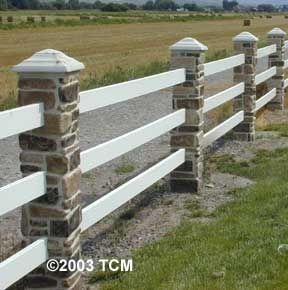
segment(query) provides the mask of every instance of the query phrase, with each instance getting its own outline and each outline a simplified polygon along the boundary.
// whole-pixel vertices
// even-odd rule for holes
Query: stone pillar
[[[244,109],[244,121],[234,128],[234,135],[237,140],[244,141],[255,141],[255,126],[256,114],[255,110],[256,102],[256,87],[255,78],[256,74],[257,54],[257,46],[258,38],[248,32],[244,32],[233,38],[235,54],[245,54],[245,64],[234,68],[234,82],[237,83],[244,82],[245,86],[245,90],[243,94],[235,98],[233,106],[234,112],[235,113]]]
[[[12,69],[19,74],[19,88],[18,97],[19,105],[26,105],[34,103],[44,103],[44,126],[40,128],[19,135],[21,169],[23,177],[39,171],[46,171],[47,193],[22,207],[22,232],[28,244],[42,237],[47,237],[49,258],[62,259],[78,259],[80,252],[80,233],[81,211],[79,196],[81,171],[79,166],[80,162],[79,135],[78,123],[79,115],[79,71],[85,68],[83,64],[58,51],[49,49],[38,52]],[[43,265],[31,273],[24,279],[28,289],[81,289],[81,274],[77,272],[70,273],[64,272],[49,272],[46,268],[46,264]]]
[[[274,29],[270,31],[267,35],[267,41],[269,45],[276,44],[277,48],[276,53],[269,55],[269,67],[277,66],[277,73],[272,79],[268,81],[269,89],[270,90],[276,87],[277,93],[276,97],[272,101],[267,104],[267,108],[272,109],[277,109],[284,110],[284,99],[285,93],[284,84],[285,78],[284,74],[285,56],[285,46],[286,32],[278,28],[274,28]]]
[[[203,183],[202,177],[203,173],[203,159],[202,146],[204,121],[203,116],[204,90],[204,72],[205,52],[209,49],[193,38],[185,38],[170,47],[171,53],[171,69],[186,68],[186,81],[182,84],[178,85],[173,88],[173,110],[186,109],[186,122],[182,125],[171,132],[171,140],[170,138],[171,151],[174,152],[180,148],[186,148],[186,162],[171,173],[170,178],[171,190],[175,192],[197,192],[201,191]]]

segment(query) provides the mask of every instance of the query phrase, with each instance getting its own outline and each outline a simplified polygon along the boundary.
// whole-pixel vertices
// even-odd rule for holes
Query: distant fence
[[[258,50],[256,37],[247,32],[242,33],[234,38],[235,56],[205,64],[205,53],[208,48],[193,38],[186,38],[171,46],[171,71],[110,86],[79,92],[79,71],[85,68],[83,64],[57,50],[42,50],[13,68],[19,75],[19,103],[21,107],[0,113],[0,138],[18,134],[21,149],[20,160],[23,178],[0,189],[1,197],[0,216],[22,205],[22,232],[27,243],[26,247],[0,264],[0,289],[5,289],[26,275],[25,282],[27,289],[81,289],[81,274],[77,271],[64,274],[58,271],[49,273],[45,265],[48,258],[63,259],[78,259],[80,254],[80,239],[81,233],[163,177],[170,173],[171,190],[179,192],[194,192],[201,191],[203,170],[203,149],[233,129],[235,138],[244,141],[254,141],[256,112],[265,106],[275,109],[283,109],[284,101],[284,91],[288,84],[284,77],[284,70],[288,67],[288,63],[283,57],[288,45],[285,41],[286,33],[277,28],[268,33],[268,46]],[[140,128],[80,153],[79,144],[79,114],[142,96],[173,86],[173,96],[172,101],[175,112]],[[138,147],[167,132],[171,132],[171,155],[129,181],[94,202],[82,210],[79,199],[81,174],[97,167]],[[235,85],[224,91],[204,99],[204,78],[228,69],[234,69],[234,77]],[[233,99],[234,115],[208,132],[204,134],[204,114]],[[257,59],[269,56],[269,68],[260,74],[256,74]],[[256,86],[267,81],[269,89],[265,95],[256,100]]]

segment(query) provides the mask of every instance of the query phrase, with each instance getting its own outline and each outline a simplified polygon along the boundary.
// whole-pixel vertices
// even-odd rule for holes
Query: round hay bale
[[[267,20],[268,19],[272,19],[272,15],[266,15]]]
[[[81,15],[80,18],[80,20],[90,20],[90,16],[86,15]]]
[[[285,15],[285,19],[288,19],[288,15]]]
[[[46,22],[46,16],[41,16],[41,22]]]
[[[251,20],[249,19],[245,19],[243,22],[243,26],[251,26]]]
[[[35,18],[32,16],[28,16],[27,18],[27,22],[30,23],[34,23],[35,22]]]
[[[12,23],[13,21],[13,16],[8,16],[7,18],[7,22]]]

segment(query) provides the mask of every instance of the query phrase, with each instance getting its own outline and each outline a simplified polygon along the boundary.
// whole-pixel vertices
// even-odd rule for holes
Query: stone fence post
[[[244,32],[233,38],[235,54],[245,54],[245,64],[241,66],[234,68],[234,82],[237,83],[244,82],[245,86],[245,91],[242,95],[234,99],[233,108],[235,113],[244,109],[244,121],[234,128],[234,134],[236,139],[242,141],[255,141],[255,122],[256,118],[255,114],[256,98],[256,87],[255,78],[256,74],[257,54],[258,47],[257,42],[258,42],[258,38],[248,32]]]
[[[178,192],[198,192],[201,190],[203,183],[202,177],[203,173],[203,159],[202,146],[204,121],[203,116],[204,90],[204,72],[205,52],[209,49],[204,45],[192,38],[185,38],[170,47],[171,53],[171,69],[186,68],[186,81],[182,84],[178,85],[173,88],[173,109],[176,110],[186,108],[186,123],[175,129],[171,133],[171,140],[170,138],[171,151],[174,152],[180,148],[186,148],[186,162],[171,173],[170,178],[171,190]]]
[[[44,126],[20,135],[19,140],[21,151],[20,158],[22,175],[26,176],[38,171],[45,171],[47,175],[47,193],[43,196],[22,207],[22,232],[28,244],[42,237],[47,237],[49,258],[62,259],[78,259],[80,252],[80,234],[81,212],[79,197],[79,189],[81,173],[80,167],[79,132],[78,128],[79,110],[79,71],[85,68],[83,64],[58,51],[49,49],[38,52],[12,69],[19,74],[19,85],[18,100],[20,105],[26,105],[34,103],[44,103]],[[70,273],[64,272],[48,272],[45,263],[25,278],[26,289],[81,289],[81,274],[77,272]]]
[[[284,75],[285,55],[285,46],[286,32],[278,28],[274,28],[274,29],[270,31],[267,35],[267,40],[269,45],[276,44],[277,48],[276,53],[269,55],[269,67],[277,66],[277,73],[272,79],[268,81],[269,89],[270,90],[276,87],[277,93],[276,97],[272,101],[268,103],[267,107],[270,109],[277,109],[284,110],[284,98],[285,94],[284,83],[285,79]]]

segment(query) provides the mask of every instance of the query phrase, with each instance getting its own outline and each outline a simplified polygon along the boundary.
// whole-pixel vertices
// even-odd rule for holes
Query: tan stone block
[[[51,90],[56,89],[56,85],[54,80],[53,79],[29,78],[20,78],[18,82],[18,87],[21,89],[36,89],[47,90]]]
[[[37,103],[44,103],[45,109],[50,109],[54,108],[55,104],[55,95],[54,91],[27,91],[19,90],[18,97],[18,101],[20,106],[27,105]]]
[[[47,167],[47,171],[54,174],[64,174],[68,172],[69,170],[69,160],[66,156],[56,155],[47,155],[46,159]]]
[[[69,198],[71,197],[78,192],[79,188],[80,188],[81,172],[80,168],[77,168],[69,174],[65,175],[62,180],[62,191],[65,198]]]

